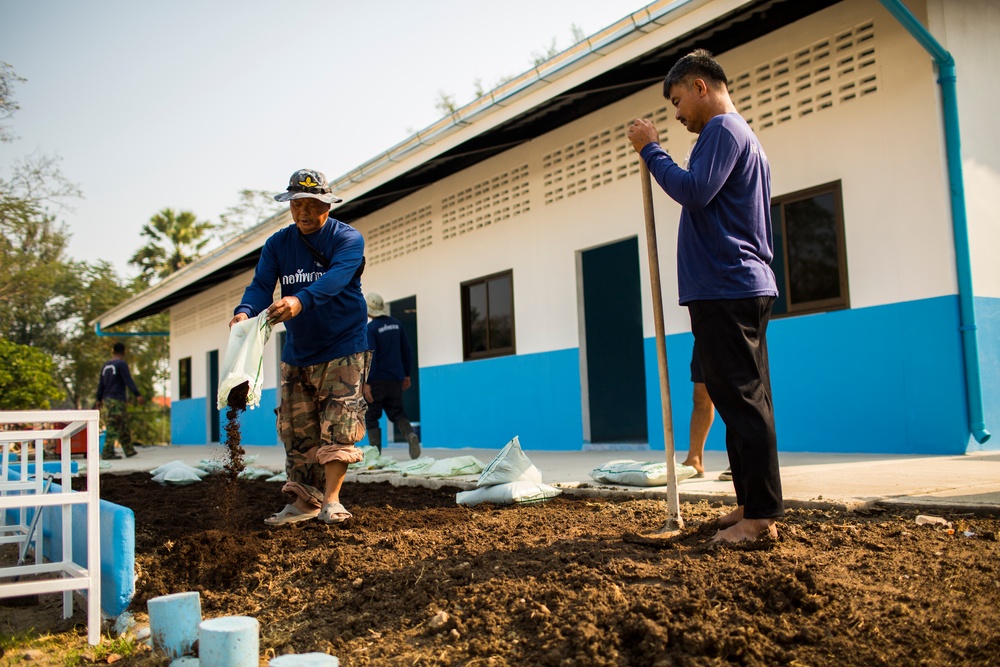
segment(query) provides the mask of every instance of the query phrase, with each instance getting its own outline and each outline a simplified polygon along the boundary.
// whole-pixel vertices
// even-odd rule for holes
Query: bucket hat
[[[294,199],[309,198],[314,198],[329,204],[342,203],[342,199],[333,194],[324,174],[316,170],[308,169],[299,169],[291,175],[286,192],[274,196],[275,201],[286,202]]]
[[[385,304],[382,296],[373,292],[371,292],[366,295],[366,300],[369,317],[375,318],[377,317],[389,315],[389,309]]]

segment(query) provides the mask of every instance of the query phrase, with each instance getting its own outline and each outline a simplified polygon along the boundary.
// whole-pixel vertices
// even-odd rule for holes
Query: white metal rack
[[[88,641],[92,646],[100,641],[101,614],[99,487],[99,413],[96,409],[75,411],[0,411],[0,444],[2,448],[0,467],[0,544],[8,543],[27,544],[33,551],[33,563],[27,560],[20,566],[0,568],[0,598],[59,592],[63,592],[63,618],[71,618],[73,609],[73,591],[81,591],[87,598]],[[59,559],[47,563],[43,557],[43,520],[41,515],[31,535],[29,509],[39,512],[49,506],[61,506],[62,541]],[[57,493],[44,493],[44,441],[61,439],[60,469],[62,490]],[[73,492],[71,480],[71,437],[81,431],[86,431],[86,490]],[[72,561],[73,505],[86,504],[87,568]],[[14,443],[19,444],[20,480],[11,480],[9,456]],[[17,510],[15,522],[8,522],[8,510]],[[16,580],[26,575],[32,575],[29,581]],[[52,424],[68,424],[61,429]],[[28,474],[33,463],[34,473]],[[2,430],[13,426],[14,430]]]

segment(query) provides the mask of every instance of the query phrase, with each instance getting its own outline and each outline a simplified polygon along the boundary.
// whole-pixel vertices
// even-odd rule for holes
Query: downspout
[[[955,62],[952,56],[914,16],[900,0],[879,0],[886,10],[929,52],[938,68],[941,93],[946,153],[952,211],[960,311],[960,331],[962,335],[969,427],[972,436],[982,445],[992,437],[985,424],[972,274],[967,215],[966,211],[958,113]]]
[[[100,337],[129,337],[127,336],[139,337],[169,336],[169,331],[138,332],[134,333],[123,333],[107,332],[103,331],[99,322],[95,322],[95,334]]]

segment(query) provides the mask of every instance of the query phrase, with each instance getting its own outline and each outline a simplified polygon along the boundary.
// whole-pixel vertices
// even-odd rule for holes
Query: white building
[[[1000,4],[987,0],[793,0],[678,0],[653,3],[333,181],[344,202],[331,214],[359,228],[366,238],[364,289],[380,292],[409,329],[419,367],[408,407],[428,447],[499,447],[516,433],[527,448],[568,450],[617,445],[662,448],[663,436],[639,163],[624,130],[637,115],[654,119],[667,150],[682,159],[696,138],[675,121],[660,82],[676,59],[696,47],[709,48],[727,71],[733,100],[759,136],[771,163],[777,277],[782,294],[768,333],[780,450],[952,454],[989,446],[987,428],[1000,428],[1000,264],[990,259],[1000,240],[1000,135],[991,116],[1000,100],[992,75],[1000,58]],[[99,318],[102,329],[170,309],[173,444],[201,444],[219,440],[219,413],[214,408],[219,356],[226,351],[228,321],[246,286],[265,238],[291,220],[283,213]],[[677,449],[686,448],[691,389],[688,370],[692,342],[687,311],[677,305],[675,265],[678,206],[653,185]],[[267,383],[261,407],[243,417],[244,444],[277,444],[274,422],[279,345],[267,345]],[[722,420],[714,428],[708,447],[723,448]]]

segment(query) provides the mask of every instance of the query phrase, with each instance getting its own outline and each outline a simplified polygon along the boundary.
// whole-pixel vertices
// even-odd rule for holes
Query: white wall
[[[997,128],[996,111],[1000,106],[1000,91],[996,84],[997,67],[1000,62],[1000,4],[993,0],[933,0],[929,4],[928,28],[955,59],[965,189],[975,293],[980,296],[1000,297],[1000,262],[996,261],[995,254],[1000,245],[1000,133]]]

